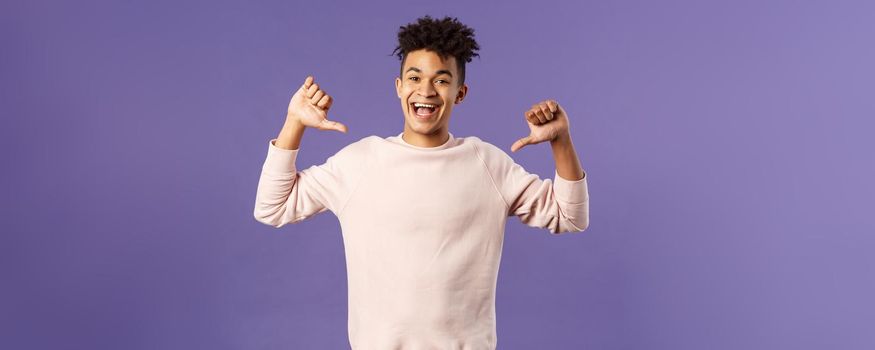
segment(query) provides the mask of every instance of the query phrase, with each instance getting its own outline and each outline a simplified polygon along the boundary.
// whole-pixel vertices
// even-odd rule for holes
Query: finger
[[[318,84],[314,83],[308,89],[306,95],[308,98],[312,98],[315,93],[319,90],[319,88]]]
[[[329,95],[324,95],[316,104],[317,106],[322,109],[328,109],[328,108],[330,104],[331,98]]]
[[[532,114],[534,122],[534,124],[539,125],[542,123],[539,116],[538,117],[538,113],[535,109],[534,111],[533,109]]]
[[[555,114],[558,110],[558,103],[554,100],[547,100],[546,103],[547,104],[550,111]]]
[[[551,110],[547,102],[540,104],[542,105],[542,109],[544,112],[545,116],[546,116],[548,121],[549,121],[555,118],[554,114]]]
[[[528,111],[524,113],[528,122],[533,124],[538,125],[540,122],[535,116],[533,111]]]
[[[326,94],[323,90],[319,90],[310,98],[310,102],[315,105],[316,104],[317,104],[320,99],[324,96],[326,96]]]
[[[544,103],[543,103],[539,105],[542,115],[544,115],[547,121],[552,120],[553,118],[553,113],[550,111],[548,106]]]
[[[322,130],[335,130],[346,133],[348,128],[344,125],[338,122],[332,121],[325,119],[323,119],[318,128]]]
[[[313,81],[312,76],[307,76],[307,77],[304,82],[299,88],[299,92],[301,90],[303,90],[305,94],[309,87],[312,82]]]
[[[542,124],[547,122],[547,119],[543,112],[540,108],[536,108],[535,110],[535,114],[538,119]]]
[[[531,143],[531,139],[530,135],[520,139],[515,142],[511,147],[511,151],[514,152]]]
[[[545,116],[543,116],[540,108],[540,104],[536,103],[537,104],[533,104],[531,110],[538,121],[539,122],[535,124],[542,124],[546,122],[547,121]]]

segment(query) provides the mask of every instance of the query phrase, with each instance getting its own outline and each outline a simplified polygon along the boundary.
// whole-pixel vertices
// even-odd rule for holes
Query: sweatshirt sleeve
[[[586,174],[579,180],[563,179],[555,170],[553,179],[542,179],[537,175],[528,172],[501,149],[488,143],[482,142],[478,146],[482,153],[481,157],[489,170],[497,188],[508,207],[508,216],[518,216],[524,224],[534,227],[545,228],[554,234],[585,231],[589,223],[589,199]]]
[[[280,148],[275,145],[276,139],[270,139],[267,155],[262,167],[260,178],[258,183],[254,211],[256,221],[279,228],[288,223],[294,223],[328,210],[338,214],[354,189],[361,165],[364,163],[364,155],[359,151],[361,142],[348,145],[330,157],[322,165],[315,165],[299,171],[296,165],[298,150],[289,150]]]

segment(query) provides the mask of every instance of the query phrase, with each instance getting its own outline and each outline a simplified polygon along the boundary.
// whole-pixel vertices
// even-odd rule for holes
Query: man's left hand
[[[564,109],[554,100],[550,99],[534,104],[529,110],[525,112],[525,118],[530,129],[530,135],[516,141],[511,147],[511,151],[515,152],[521,148],[528,145],[565,138],[569,137],[569,128],[568,117]]]

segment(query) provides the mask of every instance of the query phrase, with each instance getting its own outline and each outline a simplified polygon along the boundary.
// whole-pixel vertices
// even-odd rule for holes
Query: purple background
[[[343,146],[368,135],[390,136],[401,132],[404,119],[392,84],[400,63],[392,54],[398,28],[425,14],[454,16],[474,28],[482,55],[468,64],[469,97],[452,114],[451,131],[458,137],[475,135],[506,150],[527,132],[522,113],[533,103],[553,97],[569,111],[573,138],[591,186],[591,225],[585,233],[556,236],[509,219],[497,291],[498,349],[875,349],[875,257],[873,133],[875,110],[875,6],[870,2],[661,1],[562,3],[382,3],[158,1],[129,4],[90,1],[45,3],[17,0],[0,4],[3,124],[0,139],[3,157],[0,316],[0,348],[16,349],[348,349],[345,261],[339,223],[330,212],[279,230],[256,222],[252,215],[258,176],[271,139],[279,132],[291,92],[310,74],[337,100],[328,117],[347,124],[349,134],[307,130],[298,162],[303,166],[319,164]],[[511,156],[542,178],[552,176],[554,166],[548,144],[539,144]]]

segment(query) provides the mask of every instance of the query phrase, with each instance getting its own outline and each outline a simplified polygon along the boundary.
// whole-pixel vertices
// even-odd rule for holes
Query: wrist
[[[300,120],[299,118],[288,115],[283,126],[283,129],[302,129],[306,127]]]
[[[570,133],[566,132],[563,132],[558,135],[553,139],[550,141],[552,146],[553,145],[566,145],[571,144],[571,140]]]

